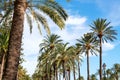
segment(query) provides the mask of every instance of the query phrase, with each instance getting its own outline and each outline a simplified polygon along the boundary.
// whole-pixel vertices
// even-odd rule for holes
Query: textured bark
[[[14,12],[13,17],[12,26],[10,34],[10,39],[9,44],[7,57],[6,61],[5,70],[3,76],[3,80],[16,80],[18,68],[20,55],[21,44],[23,29],[24,17],[26,6],[26,0],[16,0],[14,4]]]

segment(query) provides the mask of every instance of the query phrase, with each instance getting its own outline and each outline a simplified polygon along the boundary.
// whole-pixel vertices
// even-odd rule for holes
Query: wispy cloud
[[[110,43],[104,43],[103,46],[103,51],[108,51],[114,49],[115,45]]]
[[[62,30],[52,31],[54,32],[59,35],[60,35],[63,40],[67,42],[70,42],[72,44],[76,42],[74,41],[82,36],[80,35],[82,35],[87,32],[89,31],[89,29],[86,24],[86,22],[87,18],[85,17],[81,17],[78,15],[74,15],[76,16],[70,15],[72,16],[69,16],[68,20],[66,22],[66,26],[64,30]]]
[[[82,17],[78,15],[73,16],[72,14],[71,16],[69,16],[67,21],[66,22],[67,25],[80,25],[78,26],[85,24],[85,23],[87,19],[86,17]]]

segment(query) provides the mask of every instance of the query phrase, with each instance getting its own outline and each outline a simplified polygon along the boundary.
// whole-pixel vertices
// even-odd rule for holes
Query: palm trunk
[[[55,77],[56,79],[56,74],[55,67],[55,63],[53,64],[54,72],[54,80],[56,80]]]
[[[73,65],[73,70],[74,80],[76,80],[75,71],[75,65]]]
[[[49,77],[48,74],[49,76],[48,69],[48,64],[46,59],[46,79],[48,80],[49,78]]]
[[[26,6],[26,0],[15,0],[14,7],[14,11],[12,25],[10,34],[10,38],[8,50],[8,53],[5,66],[5,70],[3,76],[3,80],[16,80],[17,76],[18,67],[19,63],[20,54],[21,44],[22,38],[23,28],[24,24],[23,26],[24,21],[24,17]]]
[[[89,50],[87,50],[87,80],[90,80],[89,73],[90,75],[89,68]]]
[[[116,78],[115,76],[116,80],[119,80],[119,77],[117,73],[116,74]]]
[[[0,76],[0,80],[2,80],[3,70],[4,70],[5,58],[5,54],[4,52],[2,59],[1,69],[0,73],[1,71]]]
[[[80,74],[80,64],[78,60],[78,68],[79,78],[79,80],[81,75]]]
[[[100,80],[102,80],[102,39],[100,37],[100,61],[99,59],[100,63]]]
[[[68,67],[67,72],[67,80],[70,80],[70,67]]]
[[[68,72],[68,77],[69,79],[67,80],[70,80],[70,66]]]
[[[50,80],[52,80],[52,75],[51,71],[52,71],[50,67],[50,72],[49,76]]]
[[[63,80],[67,80],[65,78],[65,70],[64,61],[64,59],[62,63],[63,71]]]
[[[55,69],[56,75],[56,80],[58,80],[58,76],[57,65]]]

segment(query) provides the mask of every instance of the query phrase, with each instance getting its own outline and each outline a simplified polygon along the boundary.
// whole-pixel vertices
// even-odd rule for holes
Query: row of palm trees
[[[102,78],[102,42],[107,42],[108,40],[112,41],[117,38],[114,36],[117,35],[116,31],[112,29],[112,26],[109,26],[110,22],[106,22],[106,19],[96,19],[98,20],[94,21],[92,25],[90,25],[92,32],[85,34],[79,39],[77,39],[77,41],[76,45],[72,46],[68,46],[68,43],[63,43],[59,36],[54,34],[48,35],[43,39],[43,43],[40,44],[40,55],[38,59],[38,63],[37,68],[35,73],[38,74],[38,78],[42,79],[43,80],[58,80],[58,74],[59,76],[60,74],[59,79],[62,73],[63,75],[62,79],[63,78],[65,80],[70,80],[71,71],[72,73],[73,71],[74,80],[76,80],[76,69],[78,69],[79,77],[80,79],[80,65],[82,58],[81,59],[81,54],[85,53],[87,57],[87,80],[90,80],[89,59],[89,55],[91,54],[95,54],[96,56],[98,52],[100,56],[100,73],[99,71],[100,80],[102,80],[103,76]]]
[[[71,46],[69,47],[68,48],[68,43],[66,43],[64,44],[60,38],[60,36],[54,34],[50,34],[52,35],[49,35],[46,37],[45,38],[43,41],[44,42],[40,44],[41,49],[40,50],[41,55],[40,55],[38,59],[38,63],[36,73],[38,74],[38,78],[40,78],[42,80],[58,80],[58,76],[59,74],[59,79],[62,77],[60,77],[62,73],[63,75],[63,79],[69,78],[68,79],[70,80],[70,73],[72,70],[74,73],[74,79],[75,77],[75,68],[78,66],[72,64],[75,64],[77,62],[81,61],[80,60],[79,56],[74,56],[78,54],[74,51],[75,49],[76,48]],[[68,74],[69,76],[67,76]]]

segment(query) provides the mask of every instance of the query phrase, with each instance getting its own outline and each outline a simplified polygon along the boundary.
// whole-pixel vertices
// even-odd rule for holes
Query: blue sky
[[[61,37],[65,42],[69,42],[70,44],[74,44],[76,39],[80,38],[83,34],[88,32],[90,31],[90,27],[89,26],[92,22],[98,18],[106,18],[108,22],[109,20],[111,23],[111,24],[113,27],[117,32],[118,33],[117,38],[118,39],[113,42],[105,43],[103,45],[103,63],[106,63],[107,67],[108,68],[112,67],[114,63],[120,63],[120,57],[119,59],[120,53],[119,54],[120,50],[120,29],[120,0],[72,0],[69,2],[67,2],[63,0],[56,0],[67,12],[69,16],[68,21],[67,19],[65,28],[61,31],[52,21],[51,22],[47,16],[51,30],[52,33],[55,33],[61,36]],[[34,72],[37,62],[37,57],[39,54],[39,44],[42,42],[43,36],[47,35],[43,29],[43,35],[40,35],[36,25],[35,26],[33,29],[33,33],[31,35],[29,32],[29,27],[26,26],[28,26],[25,21],[25,26],[24,31],[23,40],[24,46],[23,44],[24,51],[23,51],[25,55],[24,56],[26,62],[23,63],[23,65],[27,70],[29,74],[32,74]],[[91,74],[96,72],[98,70],[99,66],[99,56],[91,56],[90,59],[90,72]],[[81,73],[85,78],[86,76],[86,57],[84,57],[83,60],[81,68]]]

